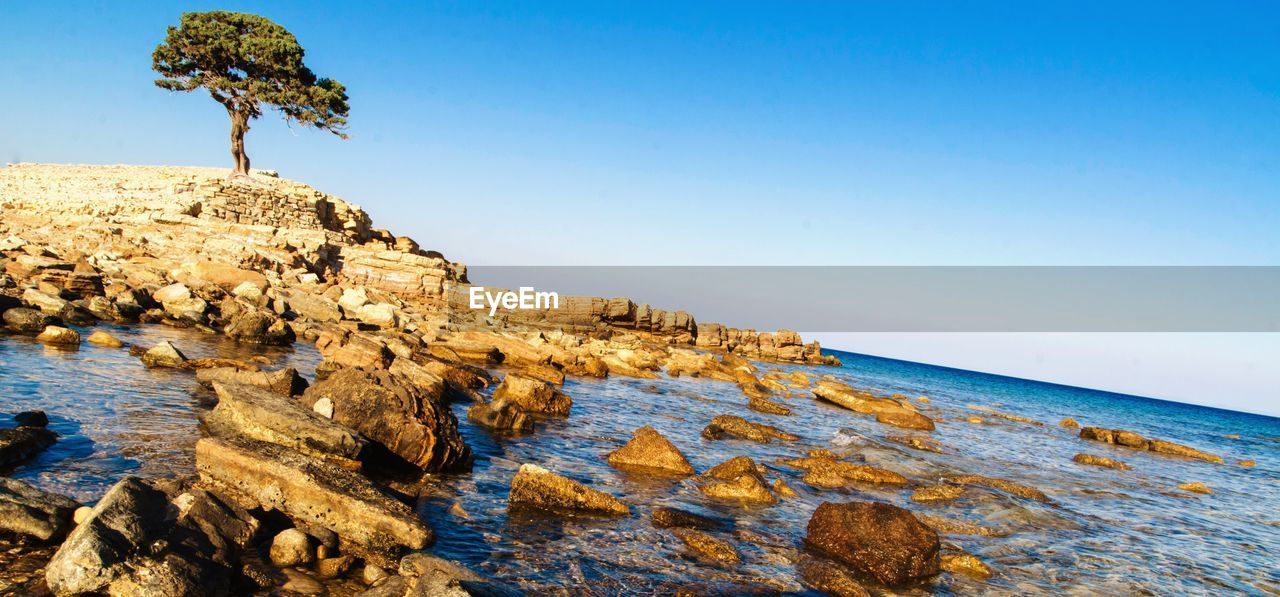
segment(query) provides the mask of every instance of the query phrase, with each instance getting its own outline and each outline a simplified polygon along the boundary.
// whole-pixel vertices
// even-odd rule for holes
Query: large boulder
[[[401,459],[427,472],[470,470],[472,452],[459,433],[455,416],[441,399],[426,394],[405,378],[386,371],[370,371],[348,368],[333,373],[307,390],[302,399],[308,407],[314,407],[317,401],[327,399],[332,405],[332,420],[355,430]]]
[[[73,514],[80,504],[63,496],[43,491],[18,480],[7,478],[0,478],[0,530],[31,537],[41,541],[57,540],[64,536],[71,526]]]
[[[294,330],[282,319],[272,312],[260,309],[242,299],[228,298],[221,303],[220,308],[224,335],[239,342],[272,345],[290,345],[296,340]]]
[[[49,325],[37,336],[36,340],[42,343],[46,344],[68,346],[75,346],[80,344],[81,338],[79,333],[71,329],[59,326]]]
[[[572,405],[572,399],[566,394],[560,391],[552,384],[542,379],[521,373],[509,373],[494,392],[494,399],[507,399],[519,405],[527,412],[553,416],[568,416]]]
[[[534,429],[534,418],[519,405],[508,399],[503,398],[485,402],[479,402],[468,409],[467,416],[469,421],[492,430],[499,431],[529,432]]]
[[[57,319],[38,310],[22,307],[6,309],[0,317],[3,319],[4,327],[13,332],[29,334],[38,334],[47,327],[58,323]]]
[[[69,535],[46,567],[46,584],[55,595],[64,596],[97,593],[116,595],[166,595],[183,596],[224,595],[229,591],[229,571],[205,557],[209,545],[185,525],[177,524],[177,510],[162,491],[135,477],[127,477],[111,488],[91,511]]]
[[[851,502],[847,503],[822,503],[808,522],[805,544],[812,549],[847,565],[855,570],[891,587],[897,587],[938,574],[940,567],[940,543],[936,532],[922,523],[910,511],[881,502]]]
[[[412,509],[380,490],[359,473],[274,444],[249,441],[232,441],[216,438],[202,438],[196,444],[196,465],[202,481],[233,500],[241,507],[279,511],[292,519],[336,533],[344,546],[377,565],[388,565],[405,549],[415,550],[425,548],[433,538],[433,533]]]
[[[511,481],[508,501],[511,506],[523,505],[548,510],[578,512],[593,514],[622,516],[629,513],[628,507],[616,498],[606,493],[588,487],[576,481],[549,471],[534,464],[523,464]]]
[[[607,457],[607,462],[613,467],[661,474],[688,475],[694,474],[695,470],[678,448],[651,426],[643,426],[635,431],[632,439],[622,447],[610,453]]]
[[[355,431],[320,415],[287,396],[251,385],[233,383],[213,382],[212,385],[218,397],[218,404],[201,418],[214,435],[225,437],[243,437],[282,445],[319,458],[357,459],[366,443]]]

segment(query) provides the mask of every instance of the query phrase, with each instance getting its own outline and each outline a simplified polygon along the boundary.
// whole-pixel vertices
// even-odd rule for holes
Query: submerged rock
[[[651,516],[653,525],[658,528],[670,528],[674,527],[691,528],[706,530],[717,530],[722,528],[726,525],[721,521],[678,509],[666,507],[659,507],[654,509]]]
[[[237,383],[211,382],[218,397],[218,404],[201,418],[215,435],[223,437],[242,437],[281,445],[321,458],[357,459],[365,446],[365,441],[359,434],[310,410],[291,398],[259,387]]]
[[[1186,491],[1203,494],[1211,494],[1214,492],[1207,485],[1202,482],[1189,482],[1178,485],[1178,488]]]
[[[750,396],[747,407],[754,411],[770,414],[783,415],[790,415],[791,411],[789,407],[759,396]]]
[[[302,399],[309,408],[325,397],[333,404],[332,420],[355,430],[406,462],[427,472],[462,471],[471,468],[471,451],[459,433],[455,416],[439,396],[430,396],[405,378],[386,371],[369,371],[347,368],[333,373],[307,390]]]
[[[808,522],[805,545],[891,587],[905,585],[913,581],[937,574],[940,568],[940,543],[936,532],[922,523],[909,511],[882,502],[851,502],[842,504],[822,503]]]
[[[527,463],[522,465],[511,482],[508,500],[510,505],[526,505],[548,510],[581,512],[595,514],[623,516],[629,513],[628,507],[616,498],[606,493],[588,487],[578,482],[554,473],[536,465]]]
[[[1081,453],[1074,456],[1072,460],[1077,463],[1120,470],[1130,470],[1131,467],[1123,462],[1109,458],[1086,453]]]
[[[758,423],[754,423],[733,415],[718,415],[711,422],[702,432],[703,437],[714,440],[730,437],[749,440],[760,443],[770,443],[775,439],[786,441],[798,441],[799,436],[785,432],[775,427]]]
[[[361,474],[273,444],[250,441],[232,441],[205,437],[196,443],[196,466],[202,481],[235,500],[242,507],[278,510],[294,520],[335,532],[347,546],[374,563],[383,566],[405,549],[422,549],[430,543],[434,534],[413,510],[380,490]]]
[[[939,453],[944,453],[944,448],[942,443],[932,438],[918,435],[888,435],[886,439],[918,450]]]
[[[823,457],[808,457],[784,460],[779,463],[806,471],[803,479],[807,484],[820,488],[839,488],[858,483],[902,485],[907,483],[907,478],[895,472],[867,465],[856,464]]]
[[[569,415],[573,400],[566,394],[558,390],[550,383],[542,379],[521,373],[509,373],[493,394],[494,399],[504,399],[512,401],[528,412],[546,415],[564,417]]]
[[[997,489],[1021,497],[1041,502],[1048,502],[1052,501],[1041,491],[1032,487],[1001,479],[976,475],[958,475],[946,478],[946,482],[962,485],[977,485]]]
[[[796,563],[796,571],[803,584],[833,597],[869,597],[870,594],[851,571],[844,566],[821,557],[803,554]]]
[[[917,513],[916,518],[939,533],[946,534],[981,536],[988,537],[997,537],[1002,536],[1006,533],[967,521],[927,514]]]
[[[81,506],[76,502],[63,496],[43,491],[18,480],[0,477],[0,530],[31,537],[40,541],[49,541],[59,539],[65,535],[71,526],[74,512]]]
[[[919,502],[927,502],[950,501],[958,498],[968,490],[964,487],[959,485],[943,484],[935,485],[918,488],[912,493],[911,500]]]
[[[941,569],[954,574],[961,574],[979,579],[989,578],[993,573],[990,567],[974,555],[967,553],[945,554],[941,556]]]
[[[1063,419],[1059,424],[1061,427],[1069,429],[1079,428],[1080,424],[1074,419],[1069,417]]]
[[[935,427],[932,419],[918,412],[905,410],[890,410],[876,413],[876,420],[880,423],[903,428],[929,431],[933,431]]]
[[[607,460],[610,465],[619,468],[654,472],[662,474],[687,475],[695,474],[695,470],[678,448],[651,426],[643,426],[636,430],[632,439],[626,444],[608,455]]]
[[[740,563],[741,557],[735,548],[727,542],[712,536],[704,532],[689,528],[674,528],[671,532],[684,543],[687,551],[697,559],[714,564],[729,565]]]
[[[148,350],[141,356],[141,360],[144,365],[149,368],[167,367],[168,368],[181,368],[187,360],[186,356],[182,353],[168,341],[162,341],[154,347]]]

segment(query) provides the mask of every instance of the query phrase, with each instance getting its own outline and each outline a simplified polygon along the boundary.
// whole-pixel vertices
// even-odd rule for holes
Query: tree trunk
[[[231,130],[231,139],[234,168],[233,174],[242,174],[248,176],[250,169],[250,161],[244,146],[244,137],[249,128],[248,123],[248,115],[234,110],[229,110],[232,123]]]

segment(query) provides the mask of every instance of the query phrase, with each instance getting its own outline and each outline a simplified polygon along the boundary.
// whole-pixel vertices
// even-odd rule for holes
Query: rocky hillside
[[[15,237],[7,244],[30,243],[47,248],[63,263],[87,265],[157,284],[171,272],[229,266],[262,274],[271,290],[304,289],[307,294],[341,293],[348,290],[381,293],[412,306],[440,324],[452,322],[500,328],[560,330],[606,338],[616,332],[636,335],[645,340],[730,352],[753,358],[795,362],[830,363],[816,343],[805,345],[795,332],[760,333],[696,321],[691,314],[638,304],[626,298],[564,297],[558,310],[512,311],[490,320],[466,307],[467,268],[423,249],[413,239],[373,227],[370,217],[359,207],[300,183],[258,171],[252,178],[227,178],[225,170],[194,167],[19,164],[0,169],[0,235]],[[18,277],[30,277],[36,270],[63,271],[40,255],[12,264]]]

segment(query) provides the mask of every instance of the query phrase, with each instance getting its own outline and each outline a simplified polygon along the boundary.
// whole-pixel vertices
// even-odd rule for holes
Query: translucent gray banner
[[[472,285],[505,288],[531,287],[565,296],[624,297],[662,309],[687,311],[700,322],[715,322],[742,328],[841,332],[1280,332],[1280,266],[1066,267],[989,267],[697,266],[681,267],[533,266],[471,266],[468,276]]]

